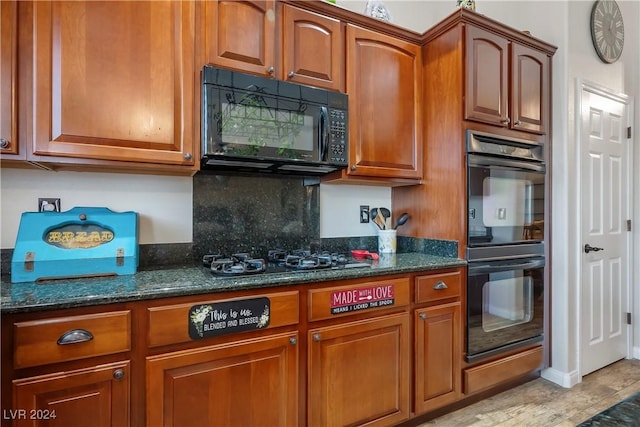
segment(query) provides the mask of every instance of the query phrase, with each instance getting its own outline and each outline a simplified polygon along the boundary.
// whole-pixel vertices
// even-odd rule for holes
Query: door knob
[[[593,247],[588,244],[585,244],[584,248],[584,252],[587,253],[594,251],[595,252],[604,250],[604,248],[597,247]]]

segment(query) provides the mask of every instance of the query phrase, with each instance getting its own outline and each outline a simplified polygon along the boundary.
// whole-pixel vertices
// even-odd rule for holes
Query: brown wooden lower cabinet
[[[366,320],[349,322],[336,326],[314,328],[308,331],[308,426],[321,427],[366,425],[371,426],[386,426],[396,424],[409,418],[409,362],[410,358],[409,313],[402,313]]]
[[[64,372],[60,372],[13,381],[14,408],[4,410],[3,419],[12,419],[14,427],[38,426],[93,427],[129,427],[129,406],[130,370],[128,361],[121,362]]]
[[[460,397],[460,391],[461,327],[460,301],[421,309],[415,311],[415,349],[414,353],[415,361],[415,386],[414,405],[416,414],[424,413],[454,402]]]
[[[532,373],[542,366],[543,347],[530,348],[506,357],[467,367],[462,365],[463,343],[462,299],[464,287],[464,268],[412,274],[363,278],[268,289],[259,292],[244,291],[133,302],[129,304],[2,315],[2,427],[45,426],[83,427],[88,426],[120,427],[261,426],[276,427],[391,426],[445,407],[474,393],[487,391]],[[264,329],[194,339],[188,335],[186,320],[191,306],[207,303],[225,303],[260,297],[270,299],[270,324]],[[387,304],[356,304],[348,310],[333,311],[336,295],[364,295],[373,290],[388,292]],[[58,345],[58,338],[82,331],[90,332],[93,340],[78,339],[70,345]],[[45,417],[57,417],[47,424]]]
[[[271,336],[216,345],[175,352],[147,358],[147,397],[146,401],[147,427],[166,426],[180,427],[223,426],[296,426],[298,422],[298,338],[296,333],[285,333]]]

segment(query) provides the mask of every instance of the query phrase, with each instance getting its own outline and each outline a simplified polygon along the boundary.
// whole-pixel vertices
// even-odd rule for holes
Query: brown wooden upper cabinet
[[[308,11],[286,4],[280,4],[278,10],[275,0],[255,1],[219,0],[206,3],[205,41],[206,45],[206,62],[222,67],[275,78],[281,80],[288,80],[312,86],[344,91],[344,38],[342,26],[339,20]],[[281,40],[276,37],[279,27],[277,23],[281,24]]]
[[[465,48],[467,71],[465,82],[465,119],[486,123],[514,130],[525,131],[537,134],[544,134],[548,133],[549,109],[549,73],[550,59],[545,53],[508,40],[502,36],[468,24],[465,29]]]
[[[212,0],[205,3],[205,21],[204,30],[206,62],[225,68],[231,68],[256,74],[275,77],[276,69],[275,43],[276,37],[275,0],[258,1]]]
[[[347,92],[349,96],[349,129],[350,147],[348,176],[353,177],[374,177],[422,179],[422,63],[420,46],[397,38],[352,25],[347,25]]]
[[[344,92],[344,40],[343,27],[339,20],[327,17],[284,4],[283,3],[282,14],[282,54],[284,79],[312,86],[325,88]]]
[[[9,155],[14,158],[24,158],[24,150],[19,150],[16,107],[17,90],[16,79],[17,62],[16,58],[17,46],[17,1],[1,1],[0,6],[0,153],[3,157]]]
[[[81,1],[76,2],[38,1],[33,3],[19,2],[21,25],[24,25],[25,58],[34,57],[33,63],[24,62],[26,75],[22,84],[28,85],[28,96],[24,101],[29,121],[33,121],[33,133],[28,155],[31,160],[48,161],[48,157],[134,162],[139,165],[160,164],[194,167],[194,151],[198,130],[194,117],[197,76],[194,66],[195,33],[194,2],[139,2],[135,1],[105,2]]]

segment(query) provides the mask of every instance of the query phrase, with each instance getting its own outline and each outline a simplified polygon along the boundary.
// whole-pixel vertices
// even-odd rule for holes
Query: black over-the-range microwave
[[[346,94],[308,86],[221,69],[206,65],[202,72],[202,150],[201,169],[206,170],[244,172],[257,172],[317,176],[338,170],[347,166],[348,160],[348,98]]]

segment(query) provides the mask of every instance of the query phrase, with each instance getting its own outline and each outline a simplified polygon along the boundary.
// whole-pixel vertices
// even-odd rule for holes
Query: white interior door
[[[580,134],[581,172],[580,186],[581,210],[576,219],[581,222],[581,375],[585,375],[628,356],[630,329],[626,320],[631,301],[629,297],[630,271],[629,259],[631,234],[627,229],[627,220],[631,218],[630,193],[631,180],[630,175],[631,146],[626,129],[630,126],[629,101],[628,97],[609,93],[604,89],[583,84],[581,88],[581,130]]]

